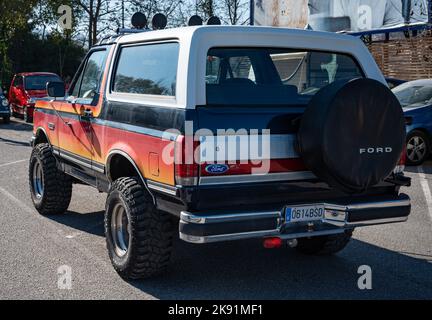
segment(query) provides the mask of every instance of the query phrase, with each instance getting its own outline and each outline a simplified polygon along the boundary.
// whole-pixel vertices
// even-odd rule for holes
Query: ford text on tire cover
[[[262,238],[266,247],[275,247],[288,240],[305,254],[333,254],[345,249],[356,227],[406,221],[410,212],[410,200],[399,188],[410,185],[410,179],[403,176],[405,125],[401,107],[363,43],[354,37],[309,31],[255,27],[205,26],[145,32],[109,38],[91,49],[77,73],[69,91],[65,93],[61,83],[48,83],[49,101],[38,101],[34,115],[34,133],[29,175],[31,193],[35,207],[42,215],[63,214],[68,210],[74,183],[85,183],[107,193],[105,228],[107,247],[114,268],[124,278],[146,278],[162,273],[168,265],[174,236],[178,233],[182,240],[196,244],[254,238]]]

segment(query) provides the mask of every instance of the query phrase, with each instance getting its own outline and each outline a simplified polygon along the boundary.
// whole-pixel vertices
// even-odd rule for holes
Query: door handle
[[[53,123],[48,123],[48,126],[49,130],[54,131],[55,129],[55,124]]]

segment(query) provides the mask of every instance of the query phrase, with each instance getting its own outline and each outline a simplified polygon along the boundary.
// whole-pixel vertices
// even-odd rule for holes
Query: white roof
[[[210,48],[219,47],[267,47],[301,49],[334,52],[348,54],[356,58],[367,77],[387,84],[375,61],[367,48],[358,37],[327,32],[282,28],[254,26],[194,26],[136,33],[122,36],[117,41],[119,45],[123,44],[169,40],[174,40],[180,42],[180,57],[178,70],[177,93],[176,100],[163,102],[168,106],[192,108],[197,105],[206,104],[205,76],[206,70],[206,60],[202,58],[206,56]]]
[[[118,39],[118,43],[124,43],[168,39],[176,39],[183,40],[192,39],[192,37],[204,38],[213,37],[236,37],[240,36],[244,38],[252,37],[255,39],[262,37],[262,39],[269,36],[284,37],[303,38],[309,40],[314,40],[334,42],[334,44],[345,44],[357,46],[362,43],[360,39],[356,37],[336,33],[306,30],[275,27],[251,26],[193,26],[143,32],[125,35]]]

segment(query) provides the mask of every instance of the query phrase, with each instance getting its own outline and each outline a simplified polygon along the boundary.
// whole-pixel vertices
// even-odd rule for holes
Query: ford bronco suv
[[[196,26],[122,35],[103,40],[90,50],[66,94],[63,83],[51,82],[46,87],[51,98],[37,102],[34,117],[33,149],[29,169],[31,196],[37,210],[43,215],[62,214],[68,210],[74,183],[84,183],[106,193],[105,233],[108,251],[113,266],[122,277],[130,279],[151,277],[164,271],[168,265],[174,237],[177,231],[181,240],[196,244],[245,239],[262,239],[266,248],[277,247],[286,242],[304,254],[332,254],[344,249],[357,227],[407,221],[411,207],[409,197],[400,192],[401,186],[409,186],[411,180],[404,175],[405,120],[400,105],[364,44],[356,37],[320,32],[261,27]]]

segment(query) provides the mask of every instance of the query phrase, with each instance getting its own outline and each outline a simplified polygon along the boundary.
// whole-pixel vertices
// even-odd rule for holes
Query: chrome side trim
[[[96,166],[94,163],[94,161],[92,167],[93,170],[103,174],[105,174],[105,169],[101,167]]]
[[[171,195],[176,196],[177,194],[177,188],[172,186],[149,180],[147,180],[148,188],[152,190],[157,191]]]
[[[74,157],[72,157],[68,155],[63,152],[59,152],[58,156],[59,155],[62,158],[67,160],[73,163],[76,163],[80,165],[89,169],[93,169],[91,165]]]
[[[199,181],[199,185],[214,185],[229,184],[252,183],[265,182],[284,181],[307,180],[316,179],[316,176],[312,172],[304,171],[298,171],[300,172],[277,173],[266,174],[252,175],[241,175],[221,176],[217,176],[201,177]]]
[[[274,211],[276,212],[268,212],[248,213],[244,213],[221,215],[207,215],[202,217],[193,215],[187,212],[181,212],[181,221],[186,223],[203,224],[207,224],[227,222],[232,222],[243,221],[253,219],[279,218],[280,218],[282,213]]]
[[[94,124],[99,125],[106,126],[112,128],[130,132],[135,133],[141,134],[154,137],[166,139],[168,141],[174,141],[177,137],[177,135],[169,132],[148,128],[117,122],[95,118],[91,120]]]

